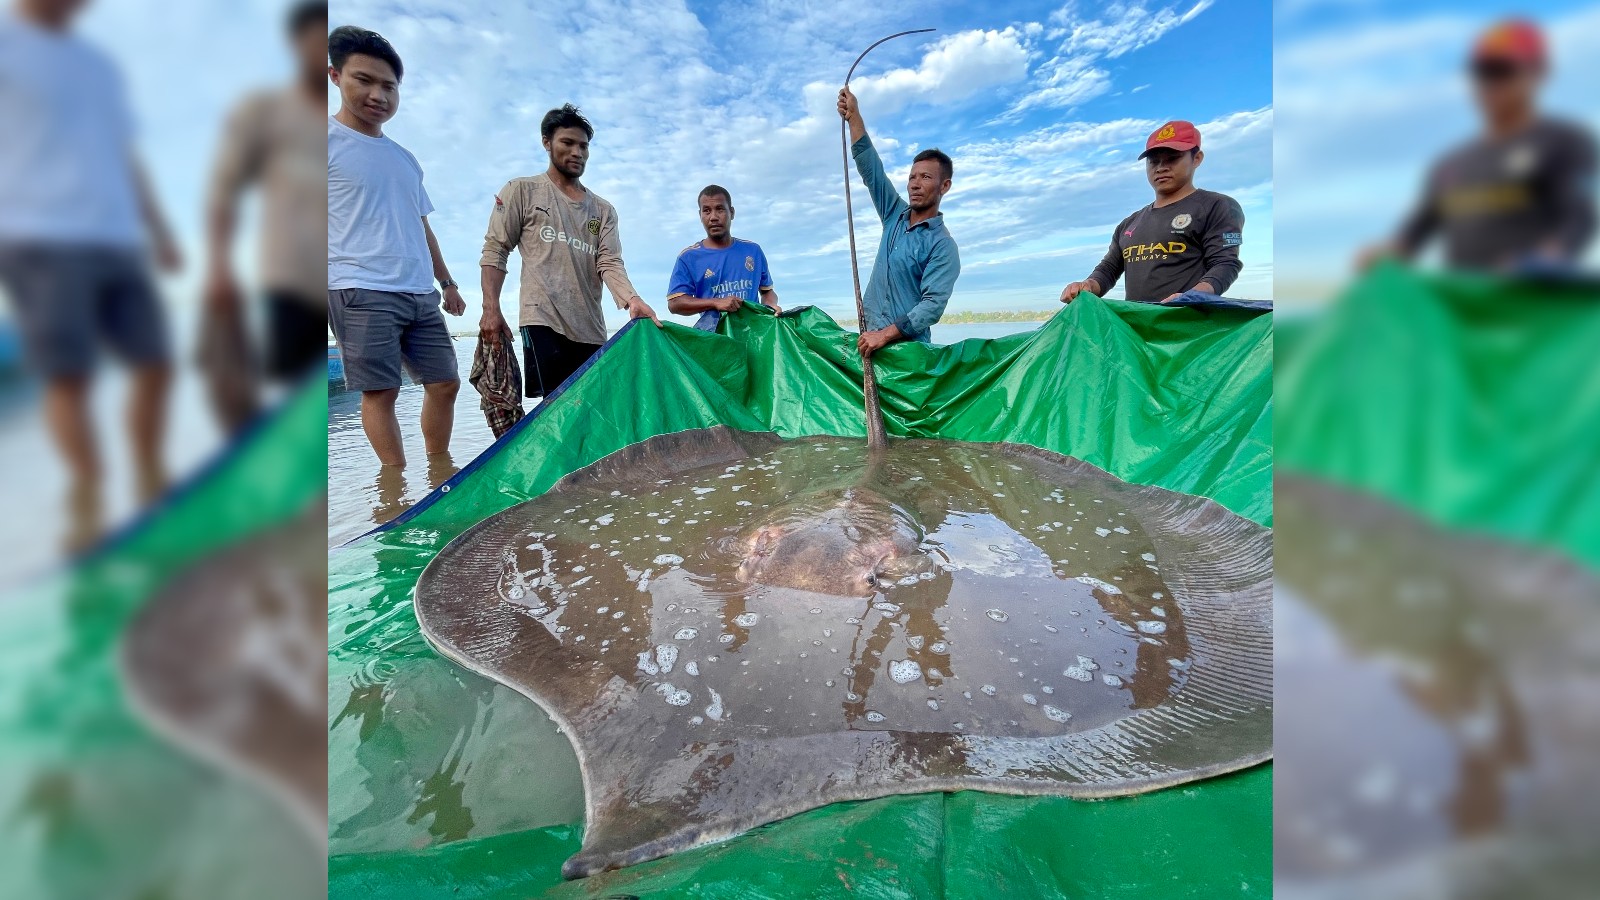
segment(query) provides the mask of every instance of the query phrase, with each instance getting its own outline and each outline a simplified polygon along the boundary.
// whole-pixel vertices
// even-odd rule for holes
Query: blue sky
[[[536,132],[543,111],[568,99],[582,106],[598,128],[586,182],[620,210],[626,265],[645,298],[661,302],[675,253],[701,236],[694,196],[709,181],[730,187],[738,212],[735,233],[764,244],[785,305],[816,304],[840,314],[852,308],[834,94],[855,53],[882,35],[914,26],[940,30],[879,47],[855,76],[863,111],[894,178],[901,182],[916,150],[937,144],[956,159],[955,186],[946,203],[948,224],[961,244],[964,268],[951,309],[1051,309],[1062,285],[1088,274],[1118,220],[1151,198],[1136,156],[1147,133],[1167,118],[1186,117],[1201,125],[1209,154],[1198,183],[1237,196],[1247,213],[1244,271],[1234,295],[1271,296],[1271,65],[1269,4],[1236,0],[1185,0],[1172,4],[882,2],[730,4],[603,0],[581,4],[358,1],[333,3],[333,24],[356,23],[388,35],[407,62],[401,109],[388,132],[420,157],[437,208],[432,220],[451,267],[476,305],[479,251],[494,192],[509,178],[538,173],[547,163]],[[99,3],[85,25],[124,62],[158,184],[197,264],[201,192],[221,116],[246,85],[272,82],[288,70],[278,36],[280,4],[190,2],[159,18],[136,12],[137,4]],[[880,229],[858,205],[862,264],[869,267]],[[515,272],[504,294],[513,310]]]
[[[1275,124],[1276,257],[1280,306],[1321,296],[1348,277],[1351,258],[1366,243],[1388,236],[1415,198],[1423,171],[1445,149],[1473,135],[1479,127],[1464,75],[1464,59],[1474,37],[1490,23],[1520,10],[1509,4],[1430,1],[1399,3],[1368,0],[1286,0],[1278,6],[1274,37],[1275,97],[1280,113]],[[1537,11],[1551,44],[1553,72],[1546,94],[1547,110],[1600,131],[1600,100],[1593,92],[1600,79],[1600,3],[1552,1],[1539,4]],[[1594,246],[1590,261],[1600,261],[1600,246]]]

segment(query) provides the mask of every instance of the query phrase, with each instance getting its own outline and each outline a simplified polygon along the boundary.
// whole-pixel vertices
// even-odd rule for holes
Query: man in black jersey
[[[1530,21],[1512,20],[1496,25],[1479,38],[1471,54],[1469,66],[1476,101],[1483,118],[1483,131],[1445,154],[1429,171],[1420,200],[1392,240],[1364,251],[1358,263],[1363,268],[1385,255],[1411,260],[1435,237],[1440,238],[1446,265],[1456,269],[1504,271],[1548,265],[1567,266],[1579,260],[1595,232],[1596,143],[1592,135],[1580,125],[1541,114],[1537,95],[1546,75],[1548,62],[1543,34]]]
[[[1194,171],[1204,159],[1199,131],[1188,121],[1171,121],[1152,132],[1140,158],[1145,161],[1147,176],[1156,194],[1155,201],[1128,216],[1118,226],[1105,257],[1087,278],[1067,285],[1059,299],[1068,304],[1083,290],[1102,297],[1126,273],[1126,299],[1139,302],[1166,302],[1192,290],[1220,296],[1234,283],[1243,265],[1239,258],[1244,216],[1240,205],[1230,197],[1193,186]]]

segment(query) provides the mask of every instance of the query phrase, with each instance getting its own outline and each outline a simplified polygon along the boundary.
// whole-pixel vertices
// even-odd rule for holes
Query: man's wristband
[[[447,290],[452,288],[456,288],[460,285],[452,278],[447,278],[440,281],[439,283],[441,290]]]

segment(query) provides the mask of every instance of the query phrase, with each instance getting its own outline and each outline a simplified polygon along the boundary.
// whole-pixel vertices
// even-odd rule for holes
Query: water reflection
[[[1600,766],[1593,751],[1600,729],[1592,713],[1595,676],[1580,663],[1600,639],[1595,579],[1567,563],[1520,549],[1433,529],[1391,506],[1323,486],[1280,476],[1277,495],[1277,685],[1287,698],[1277,712],[1275,863],[1281,889],[1344,896],[1428,888],[1454,895],[1556,884],[1593,854],[1575,852],[1574,838],[1600,825],[1591,804],[1575,805],[1570,796],[1600,786]],[[1493,862],[1492,847],[1530,846],[1542,872],[1532,877]]]
[[[406,475],[404,467],[394,466],[380,466],[372,483],[373,502],[371,508],[372,521],[377,524],[383,524],[393,519],[405,511],[409,504],[403,501],[406,484]]]

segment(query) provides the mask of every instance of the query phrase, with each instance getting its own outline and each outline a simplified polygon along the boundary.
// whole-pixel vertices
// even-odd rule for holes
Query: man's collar
[[[907,212],[908,224],[908,231],[923,226],[930,226],[937,221],[942,227],[942,219],[943,215],[942,210],[931,217],[915,224],[909,224],[911,212],[908,206]]]

